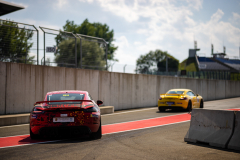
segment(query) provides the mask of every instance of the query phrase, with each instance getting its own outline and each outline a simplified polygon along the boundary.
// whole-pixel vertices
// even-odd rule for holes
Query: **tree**
[[[165,52],[162,51],[157,49],[156,51],[151,51],[145,55],[141,55],[137,60],[137,72],[141,73],[156,72],[166,71],[166,57],[168,57],[168,70],[171,71],[178,71],[179,61],[175,58],[169,54],[165,51]]]
[[[33,33],[33,31],[18,28],[18,24],[13,22],[7,21],[1,21],[0,28],[0,61],[6,62],[10,62],[25,63],[32,64],[32,60],[34,59],[34,56],[30,57],[28,53],[33,44],[34,43],[28,43],[28,41],[32,39]]]
[[[75,21],[71,21],[67,20],[65,25],[63,26],[63,30],[69,32],[71,32],[75,34],[80,34],[87,35],[95,37],[103,38],[106,42],[108,42],[107,46],[108,48],[108,55],[107,59],[109,60],[118,61],[118,60],[114,58],[115,51],[116,51],[118,47],[114,46],[115,45],[111,43],[114,41],[114,31],[109,29],[109,27],[107,24],[95,23],[91,23],[87,20],[89,19],[85,19],[81,25],[78,25],[73,22]]]

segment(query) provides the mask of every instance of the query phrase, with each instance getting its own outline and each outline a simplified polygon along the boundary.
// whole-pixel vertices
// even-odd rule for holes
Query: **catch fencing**
[[[41,65],[53,66],[66,67],[75,67],[77,68],[77,41],[77,37],[73,34],[71,32],[67,32],[58,30],[51,29],[43,27],[39,27],[43,32],[43,48],[44,48],[43,52],[43,56],[41,60]],[[65,46],[63,46],[64,44],[65,42]]]
[[[74,34],[71,32],[62,31],[43,27],[39,27],[43,32],[43,40],[44,50],[43,57],[41,61],[42,65],[54,66],[65,67],[75,68],[92,69],[103,70],[107,69],[107,43],[104,39],[80,34]]]
[[[39,33],[37,29],[34,25],[27,24],[11,21],[4,20],[0,19],[0,61],[5,62],[13,62],[38,65],[39,49]]]
[[[105,70],[109,67],[107,63],[107,43],[104,39],[96,37],[88,36],[80,34],[74,34],[71,32],[62,31],[39,26],[41,33],[43,33],[43,37],[41,37],[41,43],[39,40],[39,30],[34,25],[5,20],[0,19],[0,61],[5,62],[12,62],[39,65],[54,66],[74,68]],[[39,47],[39,45],[43,47],[41,50]]]

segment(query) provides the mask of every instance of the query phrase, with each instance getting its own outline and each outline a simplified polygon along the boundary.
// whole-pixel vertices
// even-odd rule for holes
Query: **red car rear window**
[[[85,95],[85,94],[68,93],[63,93],[65,94],[56,94],[48,95],[47,97],[47,101],[51,101],[62,100],[83,100]]]

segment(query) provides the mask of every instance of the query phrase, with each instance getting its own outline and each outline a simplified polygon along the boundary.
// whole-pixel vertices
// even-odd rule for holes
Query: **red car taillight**
[[[179,99],[181,100],[187,100],[187,97],[183,97],[181,98]]]
[[[44,111],[37,108],[34,108],[32,112],[34,114],[43,114],[44,112]]]

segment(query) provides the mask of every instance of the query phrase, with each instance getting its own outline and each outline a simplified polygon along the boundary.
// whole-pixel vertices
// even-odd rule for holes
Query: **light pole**
[[[127,65],[126,63],[124,66],[124,74],[125,72],[125,68]]]

